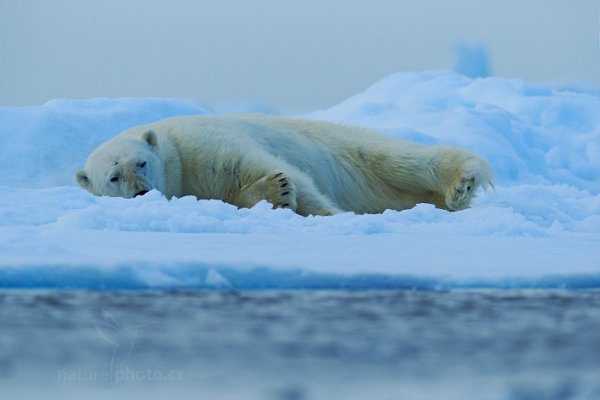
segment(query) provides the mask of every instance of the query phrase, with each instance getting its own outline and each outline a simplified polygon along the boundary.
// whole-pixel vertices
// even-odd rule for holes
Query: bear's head
[[[144,194],[151,190],[156,189],[164,193],[165,179],[162,155],[157,134],[151,130],[147,130],[139,137],[131,135],[120,135],[110,140],[99,147],[90,155],[83,170],[76,173],[76,179],[79,185],[95,195],[130,198]]]

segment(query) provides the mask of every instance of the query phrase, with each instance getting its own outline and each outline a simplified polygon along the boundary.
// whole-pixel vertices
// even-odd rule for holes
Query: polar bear
[[[270,202],[274,208],[288,208],[301,215],[331,215],[347,211],[358,213],[380,213],[387,209],[401,210],[410,208],[419,203],[429,203],[446,210],[455,211],[467,208],[479,186],[485,188],[492,183],[492,171],[486,161],[476,155],[461,149],[439,146],[428,146],[397,140],[367,129],[319,121],[248,114],[214,116],[185,116],[169,118],[148,125],[131,128],[101,145],[87,159],[84,169],[76,174],[77,183],[94,194],[132,198],[156,188],[168,198],[192,195],[200,199],[219,199],[241,208],[251,207],[263,200]]]

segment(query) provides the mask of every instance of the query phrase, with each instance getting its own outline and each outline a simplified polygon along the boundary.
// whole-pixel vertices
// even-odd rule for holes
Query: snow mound
[[[301,217],[287,210],[273,210],[265,201],[250,209],[239,209],[219,201],[187,197],[168,201],[156,190],[134,199],[95,197],[76,186],[72,178],[93,148],[126,128],[175,115],[204,114],[208,111],[179,101],[164,99],[129,99],[55,100],[38,107],[0,107],[0,287],[135,288],[408,288],[427,289],[477,287],[511,288],[515,287],[600,288],[600,96],[572,91],[560,91],[502,78],[469,78],[450,71],[394,74],[331,109],[314,112],[307,117],[365,126],[396,137],[422,143],[461,146],[485,156],[496,172],[496,189],[480,193],[471,209],[452,214],[425,204],[403,212],[389,211],[379,215],[342,214],[331,217]]]
[[[474,79],[450,72],[397,73],[375,84],[362,93],[356,95],[330,109],[313,113],[309,117],[377,128],[393,136],[426,144],[448,144],[467,148],[482,155],[492,164],[499,184],[533,183],[538,184],[566,184],[596,193],[600,192],[600,97],[586,93],[553,90],[549,88],[530,85],[524,81],[510,80],[495,77]]]
[[[0,158],[2,165],[0,169],[0,185],[19,187],[44,187],[74,184],[74,173],[84,162],[90,152],[103,142],[128,128],[177,115],[206,114],[206,110],[179,101],[167,99],[147,99],[124,98],[120,99],[103,99],[75,100],[57,99],[37,107],[0,107]]]

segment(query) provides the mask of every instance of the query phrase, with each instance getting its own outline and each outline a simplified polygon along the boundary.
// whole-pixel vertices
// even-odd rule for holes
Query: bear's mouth
[[[140,191],[136,193],[135,193],[134,197],[146,195],[144,194],[148,193],[148,190],[142,190]]]

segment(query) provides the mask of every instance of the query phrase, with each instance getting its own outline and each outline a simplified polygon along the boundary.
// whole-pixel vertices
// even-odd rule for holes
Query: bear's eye
[[[138,165],[140,168],[144,168],[146,165],[146,161],[142,161],[144,162],[138,163]]]
[[[116,176],[113,177],[109,180],[114,183],[118,182],[119,178]]]

